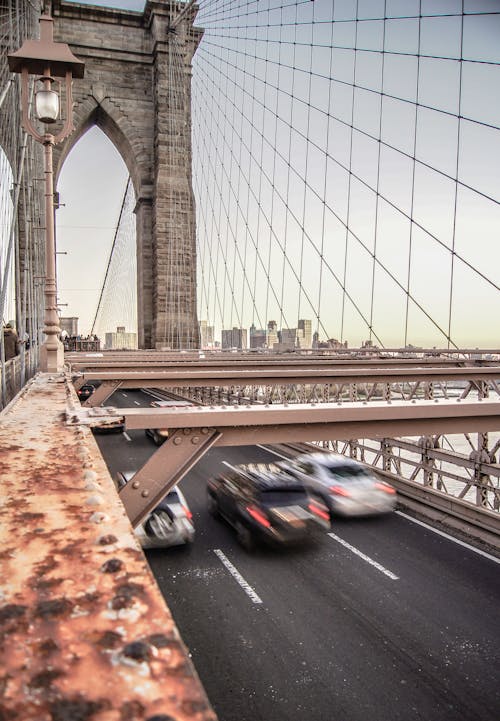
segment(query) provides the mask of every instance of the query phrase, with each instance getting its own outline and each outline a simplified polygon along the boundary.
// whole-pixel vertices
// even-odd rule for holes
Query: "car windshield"
[[[286,505],[294,505],[306,503],[307,497],[305,491],[301,488],[292,489],[288,488],[278,488],[280,487],[261,491],[260,496],[260,500],[265,506]]]
[[[326,466],[330,475],[336,479],[340,478],[344,480],[365,480],[371,477],[367,470],[359,466],[346,464],[344,465],[336,465]]]

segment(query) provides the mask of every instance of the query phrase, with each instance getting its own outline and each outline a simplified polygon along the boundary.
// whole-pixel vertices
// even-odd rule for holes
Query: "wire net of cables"
[[[105,348],[131,349],[137,348],[137,288],[136,284],[137,262],[135,218],[133,211],[136,200],[130,177],[127,181],[106,268],[104,274],[96,312],[91,329],[91,335],[97,335],[103,342]]]
[[[198,312],[202,329],[202,345],[209,347],[220,337],[223,346],[299,346],[372,343],[381,346],[498,347],[498,328],[488,320],[500,313],[498,233],[499,228],[500,106],[500,12],[497,4],[480,1],[448,2],[370,0],[200,0],[196,24],[204,29],[204,37],[194,57],[192,103],[193,125],[193,179],[197,205],[198,268]]]

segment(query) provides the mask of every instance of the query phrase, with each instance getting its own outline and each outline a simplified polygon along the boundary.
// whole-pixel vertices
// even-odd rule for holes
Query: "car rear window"
[[[269,506],[274,505],[295,505],[305,503],[307,500],[307,495],[303,488],[292,489],[288,488],[272,488],[272,489],[261,491],[259,498],[262,503]]]
[[[362,479],[369,477],[370,474],[362,467],[351,465],[333,465],[328,467],[329,473],[334,477]]]

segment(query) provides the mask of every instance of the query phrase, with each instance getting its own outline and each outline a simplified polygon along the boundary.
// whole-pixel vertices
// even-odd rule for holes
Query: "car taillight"
[[[389,494],[394,494],[396,493],[395,489],[390,486],[390,485],[383,483],[376,483],[375,486],[378,490],[381,490]]]
[[[192,513],[186,506],[182,506],[183,509],[185,514],[190,521],[193,517],[193,515]]]
[[[320,505],[312,500],[307,507],[316,515],[321,518],[325,520],[330,520],[330,515],[328,511],[325,506]]]
[[[344,488],[340,486],[332,486],[328,488],[330,493],[343,496],[348,497],[351,495],[349,491]]]
[[[248,506],[246,509],[249,514],[253,518],[259,523],[268,529],[271,525],[271,524],[267,517],[257,508],[253,506]]]

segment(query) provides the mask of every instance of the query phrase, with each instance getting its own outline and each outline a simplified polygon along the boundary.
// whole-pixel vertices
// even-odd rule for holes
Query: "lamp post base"
[[[64,347],[60,340],[55,338],[57,344],[53,344],[55,340],[51,339],[50,346],[49,348],[47,340],[40,346],[40,361],[39,366],[41,371],[50,373],[61,372],[64,368]]]

